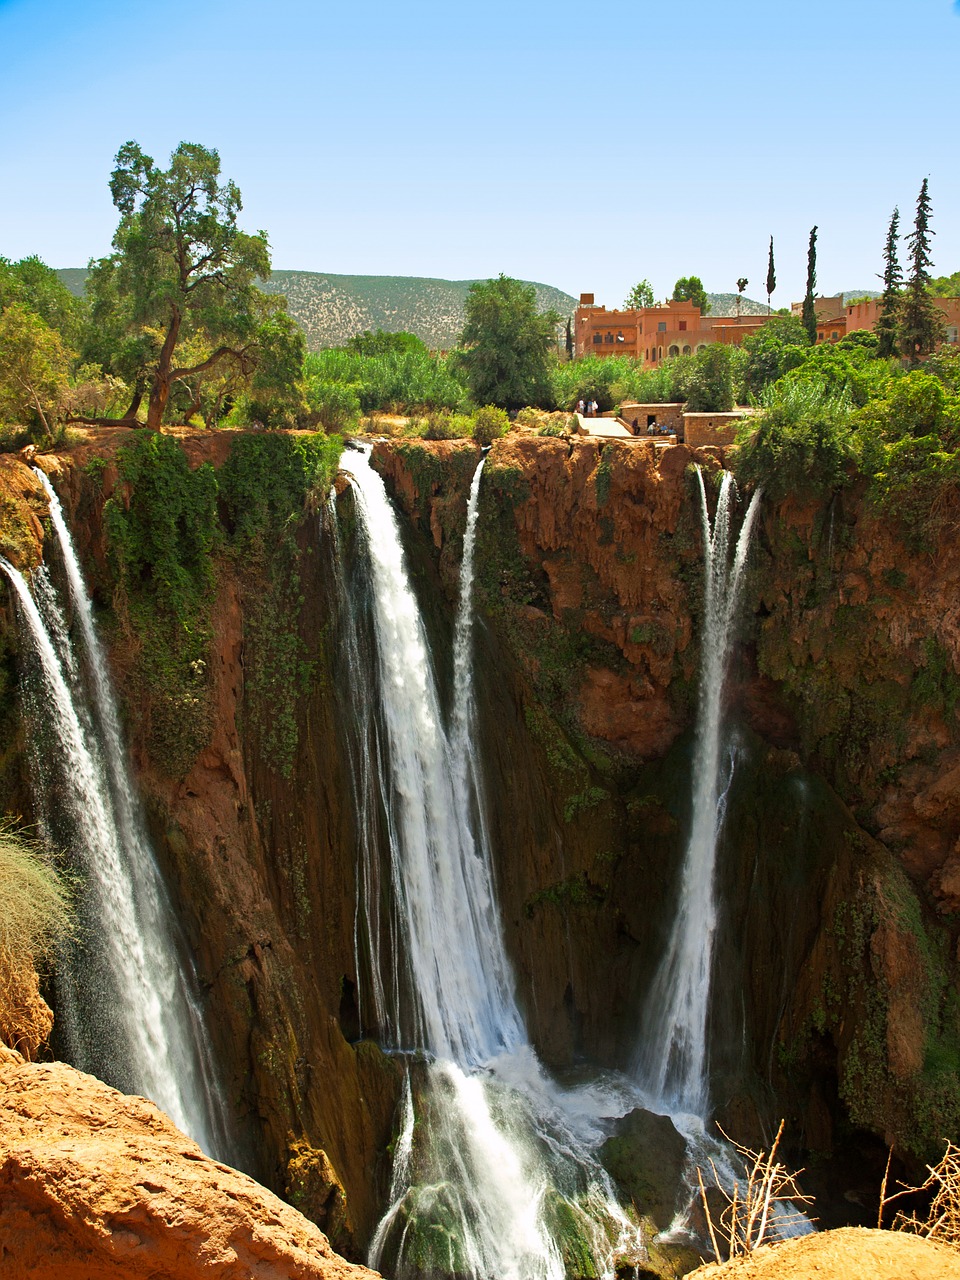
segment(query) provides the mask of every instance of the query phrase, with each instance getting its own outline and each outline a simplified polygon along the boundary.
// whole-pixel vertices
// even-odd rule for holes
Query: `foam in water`
[[[361,824],[361,888],[375,897],[363,903],[358,930],[369,956],[371,1007],[386,1043],[420,1051],[422,1060],[408,1078],[388,1210],[373,1240],[370,1261],[398,1277],[442,1271],[491,1280],[559,1280],[565,1273],[565,1250],[575,1247],[591,1256],[598,1275],[612,1277],[617,1256],[643,1253],[637,1230],[622,1212],[596,1155],[606,1119],[632,1106],[612,1089],[562,1090],[547,1077],[529,1045],[502,936],[475,744],[471,592],[481,467],[471,486],[454,644],[453,706],[446,729],[420,613],[407,575],[397,524],[382,483],[363,452],[347,452],[341,465],[351,476],[365,550],[344,599],[352,708],[357,721],[354,758],[358,789],[374,797]],[[385,920],[376,848],[380,835],[386,843],[394,908],[392,922]],[[366,573],[372,614],[371,637],[364,638],[358,594]]]
[[[37,571],[35,601],[23,577],[4,560],[0,564],[16,594],[19,612],[36,658],[36,680],[26,679],[27,708],[36,727],[32,762],[38,803],[46,833],[84,873],[80,905],[84,928],[78,947],[67,949],[57,967],[58,1015],[73,1063],[124,1090],[149,1096],[208,1151],[223,1158],[230,1154],[222,1100],[215,1081],[193,977],[129,778],[114,696],[77,557],[55,493],[40,472],[50,500],[51,517],[64,560],[71,606],[83,641],[81,663],[45,569]]]
[[[638,1078],[656,1106],[673,1114],[706,1118],[709,1108],[708,1067],[708,1018],[714,936],[717,924],[715,881],[716,848],[734,765],[733,753],[723,734],[723,691],[734,634],[738,600],[752,530],[758,508],[759,490],[751,498],[732,557],[730,553],[731,527],[736,491],[731,473],[722,476],[715,517],[711,525],[702,472],[698,469],[703,529],[705,589],[700,688],[693,770],[693,797],[691,827],[682,868],[678,906],[671,935],[647,998],[638,1063]]]

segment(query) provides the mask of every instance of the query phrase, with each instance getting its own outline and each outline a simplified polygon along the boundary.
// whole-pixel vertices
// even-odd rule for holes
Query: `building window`
[[[622,332],[618,332],[616,336],[616,340],[618,343],[622,343],[625,341],[624,336]]]
[[[610,331],[604,335],[604,342],[607,344],[613,344],[614,340],[614,336]]]
[[[705,344],[697,344],[697,354],[705,350]]]
[[[598,345],[602,343],[602,335],[599,333],[593,333],[593,344]]]
[[[957,326],[949,326],[947,329],[947,341],[955,345],[958,341],[958,333],[960,333]]]
[[[832,331],[831,336],[831,340],[835,342],[838,338],[838,332],[836,331]]]
[[[657,327],[658,332],[665,332],[667,327],[666,321],[658,322]]]
[[[669,357],[675,357],[679,355],[679,347],[674,344],[669,347],[668,352]]]
[[[687,322],[684,320],[680,320],[678,324],[678,328],[680,332],[686,331],[687,327]]]
[[[691,353],[691,347],[688,345],[684,345],[682,351],[682,355],[689,356]]]

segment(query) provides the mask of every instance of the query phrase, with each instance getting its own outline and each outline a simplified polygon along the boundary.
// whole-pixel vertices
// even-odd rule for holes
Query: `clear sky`
[[[483,0],[269,0],[0,0],[0,255],[15,259],[34,252],[53,266],[77,266],[108,251],[116,220],[107,185],[117,147],[133,138],[159,162],[183,139],[220,149],[224,174],[238,181],[244,200],[243,226],[268,231],[275,267],[348,273],[480,278],[503,272],[620,304],[634,281],[648,276],[660,298],[680,275],[699,274],[708,290],[733,291],[738,275],[750,278],[747,295],[762,298],[769,236],[775,237],[779,306],[803,296],[808,229],[819,224],[818,290],[874,288],[887,224],[895,203],[909,227],[922,178],[930,177],[936,273],[960,270],[960,125],[956,100],[960,12],[953,0],[714,0]]]

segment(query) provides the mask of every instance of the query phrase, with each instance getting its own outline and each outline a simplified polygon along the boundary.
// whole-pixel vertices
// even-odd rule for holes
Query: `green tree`
[[[733,379],[733,348],[720,343],[713,343],[697,354],[686,387],[687,408],[688,412],[726,412],[732,409],[734,402]]]
[[[753,397],[759,397],[765,388],[780,378],[791,369],[802,363],[805,354],[809,349],[807,334],[800,319],[792,315],[776,316],[767,321],[759,331],[747,337],[742,348],[749,354],[744,376],[746,389]]]
[[[623,305],[625,310],[635,310],[654,306],[654,300],[653,289],[648,279],[643,279],[633,287]]]
[[[899,209],[895,207],[889,225],[883,253],[884,260],[883,289],[876,328],[878,339],[878,353],[884,357],[898,355],[898,335],[900,318],[902,274],[897,252],[899,232]]]
[[[672,296],[672,301],[688,301],[699,307],[702,315],[708,314],[711,308],[707,295],[700,278],[696,276],[678,278],[675,284]]]
[[[738,319],[741,313],[742,296],[749,282],[748,278],[744,277],[740,277],[737,281],[737,285],[738,293],[736,301],[736,308]]]
[[[526,405],[547,405],[551,402],[550,361],[560,317],[553,310],[538,315],[534,287],[501,275],[497,278],[471,285],[466,302],[466,324],[460,336],[460,348],[456,354],[455,367],[462,370],[474,402],[516,410]]]
[[[900,352],[913,362],[931,353],[942,338],[943,328],[940,314],[932,300],[929,290],[931,275],[930,237],[934,234],[929,225],[931,207],[928,188],[928,179],[924,178],[919,194],[913,232],[906,238],[909,249],[910,273],[900,312]]]
[[[960,297],[960,270],[948,276],[937,277],[931,280],[929,286],[929,291],[933,297]]]
[[[12,263],[0,257],[0,310],[14,302],[37,315],[51,328],[57,331],[68,346],[74,346],[79,339],[82,305],[70,292],[62,282],[55,271],[34,255]]]
[[[815,224],[810,233],[808,247],[806,290],[803,302],[802,321],[811,345],[816,344],[817,334],[817,320],[815,307],[814,294],[816,283],[816,253],[817,227]]]
[[[98,317],[109,322],[106,337],[114,339],[106,362],[135,386],[134,398],[126,416],[132,420],[144,394],[148,395],[147,426],[160,427],[173,386],[232,359],[246,373],[253,373],[260,350],[258,327],[268,312],[279,309],[275,300],[266,301],[253,282],[270,274],[270,258],[265,232],[249,235],[236,226],[242,198],[233,181],[221,183],[219,153],[185,141],[175,149],[168,170],[159,169],[134,141],[120,148],[110,183],[113,200],[122,217],[113,240],[115,254],[93,265],[88,282],[94,327]],[[205,356],[180,365],[178,355],[181,344],[198,337],[204,342]]]
[[[53,437],[55,424],[63,409],[69,386],[70,354],[57,333],[42,318],[19,303],[13,303],[0,312],[0,421],[39,426],[48,437]]]
[[[771,299],[776,287],[776,280],[774,256],[774,244],[773,237],[771,234],[769,246],[768,263],[766,282],[766,289],[768,304],[768,315],[771,310]]]

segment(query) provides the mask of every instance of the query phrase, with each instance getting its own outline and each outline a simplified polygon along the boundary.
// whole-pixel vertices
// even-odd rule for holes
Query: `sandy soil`
[[[960,1280],[960,1251],[908,1233],[859,1228],[843,1228],[802,1237],[774,1246],[765,1246],[753,1253],[725,1264],[709,1264],[691,1273],[688,1280],[841,1280]]]

